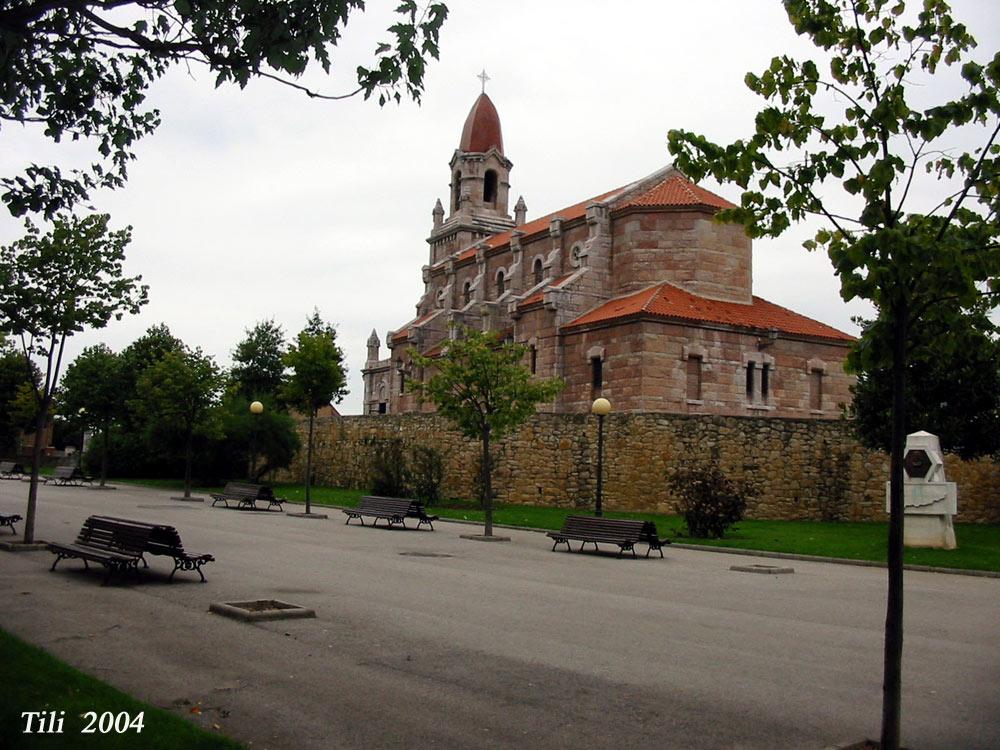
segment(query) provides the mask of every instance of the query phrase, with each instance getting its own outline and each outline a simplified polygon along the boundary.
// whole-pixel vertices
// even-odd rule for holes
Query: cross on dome
[[[480,79],[482,84],[482,93],[485,93],[485,86],[487,81],[492,79],[486,72],[484,67],[481,73],[475,76]]]

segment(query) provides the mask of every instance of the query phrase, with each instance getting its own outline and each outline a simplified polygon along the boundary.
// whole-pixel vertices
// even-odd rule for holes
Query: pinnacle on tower
[[[527,206],[522,196],[520,196],[514,208],[515,218],[515,226],[520,226],[524,224],[526,220]]]
[[[438,198],[432,212],[433,222],[433,227],[436,229],[440,227],[443,221],[444,211],[442,203]]]

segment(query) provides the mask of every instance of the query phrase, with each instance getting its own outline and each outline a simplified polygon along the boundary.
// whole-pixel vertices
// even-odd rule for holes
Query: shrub
[[[409,493],[409,479],[402,440],[394,438],[379,441],[375,444],[373,456],[372,475],[372,491],[374,495],[390,497],[406,497]]]
[[[729,527],[743,518],[748,500],[760,494],[755,486],[750,482],[736,483],[729,479],[715,463],[678,468],[668,479],[668,483],[673,491],[681,498],[680,506],[689,536],[699,538],[722,538]]]
[[[411,448],[410,453],[411,466],[409,472],[411,488],[414,496],[426,505],[431,505],[441,499],[441,488],[444,477],[444,462],[442,452],[433,446],[416,445]]]

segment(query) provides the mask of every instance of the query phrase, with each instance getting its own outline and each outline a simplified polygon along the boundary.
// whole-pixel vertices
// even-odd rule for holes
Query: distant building
[[[714,213],[733,204],[696,185],[670,165],[634,182],[531,221],[522,197],[508,213],[511,162],[504,152],[499,116],[485,92],[475,101],[450,164],[451,186],[447,212],[439,199],[433,210],[429,264],[423,267],[425,292],[417,304],[415,318],[386,336],[390,356],[380,359],[381,342],[374,330],[369,340],[364,377],[366,413],[405,413],[434,408],[418,402],[408,383],[424,374],[409,361],[409,348],[434,355],[458,326],[496,330],[528,347],[525,364],[540,377],[560,376],[567,388],[544,412],[586,412],[597,395],[610,399],[614,410],[835,419],[850,396],[852,377],[844,373],[843,363],[853,339],[849,334],[752,295],[752,246],[741,226],[713,222]]]

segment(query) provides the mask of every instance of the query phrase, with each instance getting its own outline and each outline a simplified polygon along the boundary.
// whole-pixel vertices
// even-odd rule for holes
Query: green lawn
[[[661,535],[682,543],[882,562],[886,560],[887,523],[787,521],[742,521],[721,540],[692,539],[683,535],[683,519],[678,516],[644,513],[626,513],[608,512],[608,517],[650,520],[655,522]],[[957,550],[909,549],[905,550],[905,562],[910,564],[974,570],[1000,571],[1000,525],[956,524]],[[588,510],[499,504],[494,511],[494,523],[548,530],[560,528],[566,515],[573,513],[587,514]],[[359,490],[312,487],[312,502],[317,505],[353,507],[366,492]],[[483,522],[483,512],[472,502],[447,501],[448,507],[434,507],[432,512],[446,518]],[[297,502],[304,502],[304,485],[276,484],[276,494]],[[171,490],[182,485],[173,480],[138,482]],[[199,492],[208,492],[211,488],[199,488]]]
[[[220,735],[201,729],[185,719],[141,702],[61,662],[39,649],[0,629],[0,659],[6,679],[0,680],[0,747],[8,749],[23,748],[32,750],[93,748],[130,750],[141,747],[145,750],[238,750],[242,745]],[[27,711],[52,712],[64,717],[62,734],[24,734],[25,720],[20,714]],[[140,732],[134,728],[119,734],[113,728],[104,734],[100,730],[100,717],[105,711],[117,716],[125,712],[134,720],[141,712],[144,722]],[[81,733],[91,722],[86,712],[95,712],[97,717],[92,734]]]

